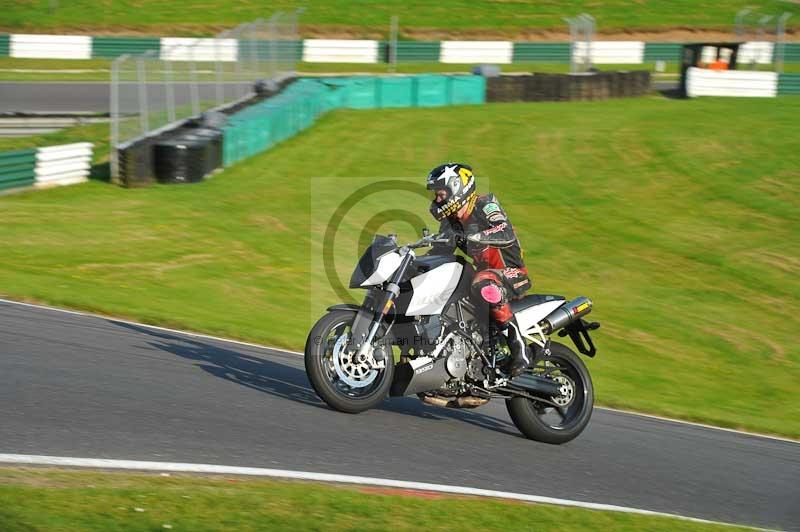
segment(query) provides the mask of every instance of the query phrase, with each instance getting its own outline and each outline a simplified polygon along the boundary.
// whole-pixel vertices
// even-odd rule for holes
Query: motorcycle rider
[[[506,335],[512,358],[508,371],[515,377],[531,364],[531,358],[510,307],[509,300],[521,298],[531,285],[522,257],[523,253],[510,221],[494,195],[490,193],[477,195],[474,175],[470,166],[458,163],[447,163],[432,169],[427,178],[427,189],[433,191],[433,199],[429,210],[436,220],[440,221],[440,232],[450,237],[449,244],[436,244],[430,254],[450,254],[458,247],[474,260],[476,271],[471,287],[471,297],[476,301],[483,301],[489,306],[492,319],[498,331]]]

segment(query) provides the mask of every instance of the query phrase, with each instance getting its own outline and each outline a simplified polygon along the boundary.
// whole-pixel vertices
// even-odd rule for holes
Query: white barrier
[[[35,35],[31,34],[11,34],[10,39],[10,47],[9,51],[10,57],[19,58],[91,59],[92,41],[92,36]]]
[[[578,63],[584,63],[590,48],[591,52],[591,62],[594,64],[642,64],[644,61],[645,42],[641,41],[594,41],[590,43],[584,42],[575,42],[572,52],[574,61]]]
[[[160,38],[160,58],[164,60],[177,61],[206,61],[210,62],[217,61],[233,62],[237,60],[238,54],[238,43],[236,39],[194,38]]]
[[[737,64],[744,66],[753,62],[760,64],[771,64],[773,56],[773,43],[766,41],[749,41],[741,45],[738,51],[737,58]]]
[[[719,71],[690,67],[687,73],[687,95],[691,97],[702,96],[766,97],[777,97],[778,74],[774,72],[734,71]]]
[[[91,168],[93,144],[87,142],[64,145],[38,148],[36,156],[35,177],[35,186],[41,188],[50,186],[76,184],[87,181]]]
[[[440,51],[440,63],[486,63],[509,64],[512,62],[513,52],[513,43],[509,41],[442,41]]]
[[[379,41],[369,40],[341,40],[319,39],[305,39],[303,43],[303,62],[337,63],[378,63]]]

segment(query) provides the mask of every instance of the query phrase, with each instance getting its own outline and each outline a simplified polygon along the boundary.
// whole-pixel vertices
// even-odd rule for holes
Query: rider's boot
[[[526,345],[515,319],[513,319],[508,322],[506,330],[504,332],[507,338],[507,342],[511,353],[511,361],[509,365],[509,372],[512,377],[517,376],[530,366],[533,362],[531,354]]]

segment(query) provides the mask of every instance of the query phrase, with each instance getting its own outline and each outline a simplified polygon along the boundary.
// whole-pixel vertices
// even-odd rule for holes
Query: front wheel
[[[551,444],[563,444],[577,437],[587,426],[593,410],[593,387],[590,375],[582,360],[567,346],[557,343],[550,343],[551,355],[543,358],[530,371],[534,374],[552,379],[558,382],[562,390],[561,396],[554,398],[554,402],[559,403],[558,407],[523,397],[515,397],[506,401],[507,409],[514,424],[527,438]]]
[[[391,386],[394,372],[394,362],[390,346],[377,346],[374,350],[385,349],[385,368],[374,369],[360,363],[346,350],[356,312],[344,310],[336,310],[328,313],[315,324],[310,333],[306,343],[304,355],[306,371],[313,388],[321,399],[333,409],[348,413],[358,413],[377,406],[387,395]]]

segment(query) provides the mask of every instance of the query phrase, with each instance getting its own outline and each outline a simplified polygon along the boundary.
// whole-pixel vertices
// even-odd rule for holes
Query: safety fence
[[[193,183],[201,180],[215,170],[264,151],[309,127],[323,114],[334,109],[358,109],[424,107],[484,103],[486,95],[486,78],[479,76],[416,75],[412,76],[366,76],[310,78],[287,80],[274,89],[266,91],[249,101],[214,115],[215,125],[197,121],[188,122],[179,128],[165,132],[155,137],[148,137],[117,149],[120,169],[113,181],[128,187],[148,186],[156,181],[164,183]]]
[[[687,70],[686,81],[686,93],[688,97],[709,96],[754,97],[772,97],[788,95],[800,95],[800,74],[780,74],[773,72],[743,71],[739,70],[727,71],[719,71],[692,67]]]
[[[93,144],[87,142],[20,150],[0,153],[0,191],[32,187],[43,188],[54,186],[75,184],[87,181],[91,171]]]
[[[296,35],[292,38],[280,38],[285,53],[294,61],[322,63],[383,63],[393,58],[398,62],[435,62],[455,64],[486,63],[506,64],[523,63],[564,63],[589,61],[593,64],[643,64],[657,61],[680,62],[682,43],[668,42],[617,41],[565,42],[457,41],[397,41],[393,51],[389,40],[299,39]],[[164,37],[98,37],[26,34],[0,35],[0,56],[28,58],[52,58],[75,59],[107,58],[151,52],[152,56],[167,60],[192,60],[187,52],[189,44],[197,45],[197,60],[213,55],[215,61],[234,62],[253,55],[254,48],[264,55],[269,53],[270,39],[265,36],[266,28],[261,34],[233,41],[218,55],[216,38],[195,39]],[[739,52],[739,63],[764,65],[775,63],[782,53],[782,62],[793,63],[800,62],[800,43],[787,43],[777,46],[774,41],[744,41]]]
[[[482,76],[463,76],[419,75],[415,76],[372,77],[341,77],[297,80],[279,94],[242,110],[230,116],[228,123],[223,129],[223,165],[227,166],[261,152],[311,126],[318,117],[330,110],[343,108],[360,109],[416,107],[432,107],[452,105],[480,104],[485,102],[486,82]]]
[[[111,66],[111,143],[119,149],[143,137],[155,136],[207,111],[223,109],[253,97],[259,85],[274,86],[282,80],[292,76],[299,53],[297,34],[297,13],[278,12],[267,20],[259,19],[225,31],[212,38],[177,38],[112,40],[103,37],[92,50],[92,54],[110,57],[117,54]],[[115,150],[111,162],[113,177],[120,172]]]

